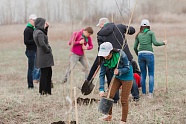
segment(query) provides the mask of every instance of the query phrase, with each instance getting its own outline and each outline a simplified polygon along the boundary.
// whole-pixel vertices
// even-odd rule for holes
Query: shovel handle
[[[100,68],[100,65],[99,65],[94,73],[93,77],[91,78],[95,78],[95,77],[98,72]]]
[[[116,75],[113,75],[109,88],[109,93],[108,91],[107,100],[110,96],[111,88],[114,82],[115,76]]]

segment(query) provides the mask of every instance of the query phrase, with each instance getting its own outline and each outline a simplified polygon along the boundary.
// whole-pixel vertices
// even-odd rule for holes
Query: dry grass
[[[1,26],[0,31],[1,31],[0,36],[0,62],[0,85],[1,83],[0,92],[0,124],[49,124],[53,122],[62,120],[64,121],[68,121],[68,114],[66,114],[70,107],[68,101],[64,98],[74,92],[70,92],[70,82],[63,85],[56,82],[61,80],[68,63],[69,48],[66,44],[71,32],[71,29],[64,25],[60,24],[51,24],[51,28],[49,34],[50,43],[52,47],[55,61],[55,65],[53,68],[53,72],[54,88],[51,96],[40,96],[38,90],[38,84],[35,84],[35,88],[32,90],[28,90],[26,81],[27,59],[24,53],[25,49],[22,33],[25,25],[19,25]],[[168,59],[168,95],[165,91],[166,82],[165,81],[165,62],[164,47],[154,47],[155,53],[156,68],[155,71],[155,96],[152,100],[142,97],[139,102],[129,102],[130,108],[128,116],[128,124],[182,124],[186,123],[186,85],[184,80],[186,73],[186,46],[185,48],[186,41],[185,39],[186,25],[185,23],[182,24],[152,24],[152,29],[156,34],[158,40],[164,40],[164,33],[163,28],[166,27],[168,43],[167,47]],[[100,122],[98,119],[101,114],[97,110],[99,103],[95,103],[90,106],[78,106],[79,118],[79,124],[106,124],[106,122]],[[82,72],[82,68],[79,63],[74,70],[74,80],[71,87],[81,87],[84,80],[84,73]],[[121,105],[114,105],[113,112],[114,120],[108,124],[116,124],[119,122],[121,115]],[[92,64],[97,53],[96,34],[93,35],[95,47],[92,51],[87,51],[86,54],[91,64]],[[133,51],[133,46],[134,36],[129,36],[129,45],[136,60],[138,60]],[[74,107],[73,108],[69,115],[70,115],[71,120],[75,120]],[[99,98],[98,94],[98,90],[96,87],[95,94],[86,97],[94,97]],[[77,96],[84,97],[81,94],[79,89],[77,89]],[[139,30],[138,25],[134,24],[137,31]],[[76,25],[74,29],[80,28],[80,25]],[[97,78],[93,81],[98,85]],[[93,27],[97,33],[98,29],[99,28]]]

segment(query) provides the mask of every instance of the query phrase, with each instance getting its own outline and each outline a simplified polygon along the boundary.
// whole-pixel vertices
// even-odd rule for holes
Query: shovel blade
[[[82,86],[81,91],[83,95],[89,95],[91,93],[95,86],[92,82],[94,80],[87,81],[89,80],[85,80],[83,85]]]

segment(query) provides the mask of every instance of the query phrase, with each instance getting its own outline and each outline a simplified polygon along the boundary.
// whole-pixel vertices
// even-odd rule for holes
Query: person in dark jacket
[[[100,45],[101,44],[105,42],[110,42],[113,46],[113,47],[117,49],[121,49],[124,43],[125,43],[125,45],[123,48],[123,50],[126,54],[130,62],[133,58],[133,57],[129,49],[128,45],[124,40],[125,38],[125,34],[127,30],[128,26],[121,24],[109,23],[111,22],[107,19],[109,18],[100,18],[99,22],[96,26],[100,27],[100,31],[97,34],[98,50]],[[97,56],[92,66],[87,79],[89,82],[92,77],[99,64],[98,60],[98,56]],[[109,69],[107,69],[106,74],[108,86],[109,86],[110,83],[112,78],[112,73],[111,75]],[[135,33],[135,29],[133,27],[129,27],[127,34],[131,35]],[[114,100],[116,103],[119,99],[119,91],[115,94]],[[100,96],[103,92],[104,91],[100,91]]]
[[[28,88],[30,89],[34,88],[34,86],[33,81],[38,82],[40,77],[40,70],[35,67],[36,51],[36,45],[33,39],[34,23],[34,22],[37,17],[35,14],[31,14],[29,17],[29,21],[24,31],[24,44],[26,45],[26,49],[25,53],[28,59],[28,67],[27,78]]]
[[[134,78],[139,89],[141,86],[141,81],[140,83],[141,77],[141,71],[139,69],[137,62],[134,60],[131,61],[131,62],[133,69]]]
[[[37,47],[36,62],[36,67],[41,69],[41,74],[39,88],[39,93],[42,95],[46,94],[50,94],[51,96],[51,85],[52,71],[52,67],[50,66],[54,66],[54,62],[53,57],[52,50],[49,44],[48,39],[47,33],[49,25],[46,21],[45,19],[41,18],[37,18],[35,22],[35,26],[36,30],[34,30],[33,36]]]
[[[132,60],[131,63],[133,70],[133,74],[134,80],[133,78],[133,83],[131,91],[132,97],[133,95],[133,100],[135,101],[139,101],[139,97],[140,99],[139,94],[139,89],[137,89],[141,87],[140,80],[140,75],[141,73],[135,60]]]

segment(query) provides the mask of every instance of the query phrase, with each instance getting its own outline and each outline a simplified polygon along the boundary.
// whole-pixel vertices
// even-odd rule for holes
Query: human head
[[[105,25],[104,24],[111,22],[107,19],[109,18],[100,18],[98,23],[99,24],[95,25],[101,28]]]
[[[140,31],[138,32],[143,32],[145,28],[146,29],[149,29],[150,31],[150,23],[147,19],[143,19],[141,22],[141,24]],[[137,33],[136,37],[138,35]]]
[[[83,35],[86,37],[88,37],[93,34],[93,30],[92,27],[86,27],[83,32]]]
[[[141,22],[141,26],[150,26],[150,22],[146,19],[143,19]]]
[[[34,22],[37,18],[38,17],[34,14],[31,14],[29,17],[29,23],[34,26]]]
[[[35,21],[35,28],[43,30],[44,28],[45,30],[46,24],[46,20],[43,18],[37,18]]]
[[[101,56],[105,58],[105,59],[109,59],[110,57],[109,58],[107,57],[111,54],[110,53],[113,49],[113,47],[111,43],[109,42],[105,42],[101,44],[99,49],[98,56]]]

